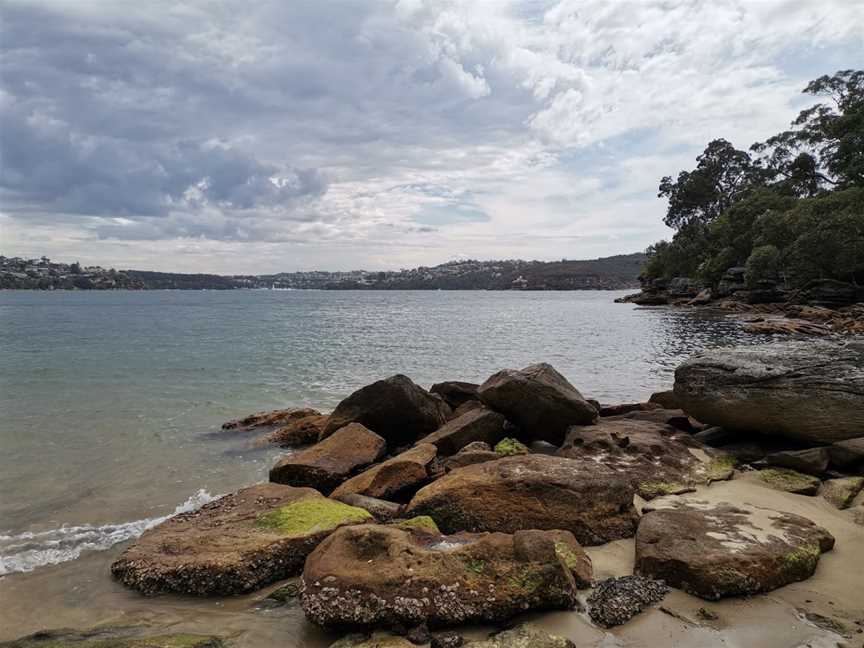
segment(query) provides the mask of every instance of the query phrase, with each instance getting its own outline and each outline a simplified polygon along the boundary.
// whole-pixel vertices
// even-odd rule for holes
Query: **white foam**
[[[143,532],[163,522],[174,515],[195,510],[216,498],[202,488],[168,515],[160,517],[144,519],[121,524],[65,526],[54,529],[38,532],[26,532],[14,535],[0,535],[0,576],[21,572],[28,572],[42,566],[53,565],[76,559],[84,552],[105,550],[118,543],[139,537]]]

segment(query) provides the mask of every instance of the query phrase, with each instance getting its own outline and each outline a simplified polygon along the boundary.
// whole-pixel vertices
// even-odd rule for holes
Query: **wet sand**
[[[864,527],[854,524],[852,510],[838,511],[820,497],[795,496],[763,486],[752,473],[745,473],[728,482],[716,483],[679,499],[748,504],[802,515],[827,528],[836,538],[835,548],[822,556],[816,574],[807,581],[795,583],[763,595],[709,602],[673,590],[662,603],[614,630],[606,630],[593,625],[581,611],[530,614],[524,617],[555,633],[569,637],[580,648],[802,648],[859,647],[864,645],[864,607]],[[123,548],[89,554],[78,560],[24,574],[16,574],[0,579],[0,642],[47,628],[71,627],[85,628],[101,624],[151,624],[162,629],[223,635],[238,647],[324,648],[337,638],[306,622],[298,604],[272,608],[260,603],[273,587],[243,597],[203,599],[173,596],[145,598],[113,582],[107,569]],[[630,539],[587,549],[593,560],[596,579],[631,574],[634,560],[634,541]],[[805,619],[804,612],[832,620],[840,634]],[[715,621],[699,620],[698,609],[705,608],[719,615]],[[465,634],[480,637],[486,629],[474,627]],[[863,494],[852,507],[864,504]]]

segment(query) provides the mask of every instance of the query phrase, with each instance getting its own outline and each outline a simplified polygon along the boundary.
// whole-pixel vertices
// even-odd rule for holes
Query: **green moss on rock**
[[[784,468],[771,468],[758,471],[760,479],[768,485],[776,489],[798,494],[805,494],[812,495],[816,493],[821,482],[818,478],[797,472],[793,470]]]
[[[371,514],[366,510],[326,498],[312,497],[298,500],[287,505],[261,515],[255,521],[256,526],[277,531],[288,536],[302,536],[333,529],[341,525],[355,523],[361,523],[372,519]]]
[[[219,637],[193,634],[177,634],[146,636],[118,636],[112,631],[93,630],[84,632],[63,630],[59,631],[44,631],[6,643],[0,644],[5,648],[67,648],[71,646],[78,648],[225,648],[226,644]],[[124,634],[126,630],[121,630],[118,634]]]
[[[647,500],[662,496],[678,494],[692,490],[692,487],[676,482],[652,481],[638,483],[637,491],[640,496]]]
[[[821,553],[819,546],[816,544],[808,544],[800,547],[790,552],[783,557],[784,564],[792,571],[797,574],[801,573],[808,575],[814,571],[819,560]]]
[[[424,529],[437,534],[441,533],[434,519],[427,515],[421,515],[406,519],[398,519],[390,522],[391,525],[408,529],[415,528]]]
[[[730,479],[737,465],[737,460],[731,456],[721,456],[712,459],[705,468],[705,476],[708,482],[719,481]]]
[[[494,450],[498,455],[507,456],[524,455],[530,452],[528,447],[516,439],[507,437],[503,439],[495,445]]]

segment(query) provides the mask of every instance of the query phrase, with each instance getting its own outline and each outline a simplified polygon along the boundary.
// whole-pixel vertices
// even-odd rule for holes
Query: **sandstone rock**
[[[370,521],[371,517],[366,511],[324,498],[313,489],[262,483],[225,496],[195,511],[178,515],[147,531],[111,565],[111,572],[120,582],[147,595],[170,592],[198,595],[231,595],[252,591],[272,582],[294,575],[300,570],[308,553],[337,527]]]
[[[389,378],[375,382],[356,391],[337,405],[322,433],[322,439],[328,437],[344,426],[353,422],[360,423],[381,436],[394,447],[412,443],[419,437],[433,432],[446,422],[451,410],[439,396],[431,394],[415,384],[405,375],[395,375]]]
[[[661,409],[641,410],[634,410],[613,418],[629,419],[627,420],[650,422],[662,425],[669,425],[681,431],[689,433],[694,433],[702,430],[702,426],[694,425],[694,421],[682,410],[678,409]]]
[[[556,551],[570,570],[577,588],[582,589],[591,588],[593,581],[593,565],[590,558],[571,532],[560,530],[549,530],[548,534],[554,541]]]
[[[768,469],[760,470],[758,474],[761,480],[773,488],[795,494],[812,496],[818,492],[821,483],[819,479],[813,476],[800,473],[790,469],[784,468],[774,468]]]
[[[421,443],[398,455],[366,470],[345,482],[333,491],[332,496],[338,499],[344,494],[353,493],[381,499],[398,499],[407,493],[412,494],[421,485],[429,479],[428,466],[437,457],[437,449],[433,444]]]
[[[557,552],[553,538],[544,531],[525,531],[514,534],[462,534],[454,536],[438,536],[387,526],[364,525],[335,532],[309,556],[304,569],[302,603],[304,611],[310,620],[322,626],[412,626],[422,623],[438,626],[474,621],[500,621],[529,609],[568,609],[576,603],[576,589],[569,570]]]
[[[837,508],[841,510],[848,508],[852,503],[855,498],[864,488],[864,477],[848,477],[835,479],[825,481],[822,486],[821,493],[823,497]]]
[[[466,648],[575,648],[575,644],[568,639],[548,633],[530,624],[523,624],[514,628],[494,634],[488,639],[480,641],[473,641],[465,644]]]
[[[224,648],[228,645],[219,637],[206,635],[175,633],[151,634],[155,631],[140,626],[120,627],[103,626],[83,631],[69,629],[45,630],[8,642],[0,643],[3,648],[61,648],[66,646],[84,648]]]
[[[386,522],[400,516],[405,505],[397,503],[353,493],[347,493],[336,496],[335,493],[332,498],[349,505],[367,510],[378,522]]]
[[[717,426],[713,426],[694,434],[693,438],[703,444],[713,447],[721,447],[743,438],[740,432],[730,430]]]
[[[453,455],[471,442],[480,441],[493,445],[506,435],[506,419],[501,414],[485,408],[476,408],[449,421],[433,433],[423,438],[422,443],[434,444],[442,455]]]
[[[353,634],[343,638],[332,644],[329,648],[415,648],[415,645],[405,637],[383,632],[376,632],[371,635],[358,633]]]
[[[688,302],[688,305],[694,306],[705,305],[709,304],[712,300],[713,296],[712,295],[711,290],[706,288],[701,291],[694,297]]]
[[[511,533],[523,529],[559,529],[571,531],[582,545],[594,545],[634,535],[637,517],[632,501],[634,493],[630,480],[596,464],[592,465],[570,459],[540,455],[509,457],[456,469],[419,491],[406,508],[406,515],[430,515],[444,532],[469,531],[499,531]]]
[[[430,392],[440,395],[449,406],[454,410],[468,401],[477,401],[478,397],[477,393],[479,386],[478,384],[458,381],[446,381],[434,384],[430,389]]]
[[[286,424],[256,439],[255,445],[259,447],[270,445],[277,445],[281,447],[290,447],[313,444],[317,441],[329,418],[325,415],[311,415],[292,420]]]
[[[527,367],[519,371],[504,370],[495,374],[479,387],[480,398],[489,407],[503,414],[530,437],[545,440],[557,445],[562,441],[569,425],[590,424],[597,420],[597,410],[584,399],[580,392],[550,365],[542,363]]]
[[[641,519],[636,537],[636,573],[663,580],[671,586],[708,600],[716,600],[726,596],[747,595],[773,590],[789,583],[809,578],[815,570],[821,553],[833,548],[834,539],[829,532],[803,517],[750,506],[725,504],[714,505],[692,502],[687,505],[647,512]]]
[[[589,615],[594,622],[605,627],[611,627],[623,624],[645,608],[661,601],[665,596],[669,589],[663,582],[637,575],[627,576],[607,579],[598,584],[587,600],[589,607]]]
[[[469,446],[473,446],[476,444],[470,444],[454,455],[447,458],[444,462],[444,466],[445,472],[449,472],[455,469],[484,462],[498,460],[503,456],[490,449],[469,449]],[[488,448],[488,444],[482,444]]]
[[[818,444],[825,444],[861,436],[864,420],[864,342],[852,341],[843,344],[810,341],[777,343],[754,347],[742,347],[710,350],[692,357],[676,370],[675,393],[686,411],[700,421],[725,428],[779,435]]]
[[[589,470],[598,464],[629,481],[640,496],[649,500],[657,496],[687,492],[695,485],[728,479],[733,475],[734,460],[718,451],[703,447],[690,436],[670,426],[619,417],[601,419],[596,426],[572,426],[557,455],[580,461]]]
[[[229,430],[247,430],[260,427],[274,427],[287,424],[287,423],[310,416],[320,415],[319,411],[309,408],[289,408],[283,409],[256,413],[243,418],[226,422],[222,425],[222,429]]]
[[[833,443],[829,448],[829,452],[831,463],[838,467],[851,469],[858,468],[864,468],[864,436]]]
[[[673,390],[665,390],[667,391],[654,392],[649,398],[649,402],[658,404],[665,409],[680,409],[681,407],[680,403]]]
[[[828,466],[829,460],[828,448],[818,447],[803,450],[778,452],[767,455],[763,460],[767,465],[788,468],[803,473],[816,476],[824,474]]]
[[[602,405],[599,409],[599,413],[600,417],[616,416],[629,413],[635,411],[646,411],[658,409],[662,409],[660,404],[649,402],[643,403],[631,403],[611,405]]]
[[[449,419],[451,420],[460,416],[475,409],[484,408],[483,403],[478,400],[469,400],[454,409]]]
[[[327,494],[360,469],[380,459],[386,450],[385,440],[359,423],[352,423],[341,428],[331,436],[307,449],[284,457],[277,462],[270,471],[269,476],[271,482],[299,486],[307,486],[315,488]]]

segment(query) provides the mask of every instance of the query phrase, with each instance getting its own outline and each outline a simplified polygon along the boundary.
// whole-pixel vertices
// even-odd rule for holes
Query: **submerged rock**
[[[663,582],[637,575],[627,576],[607,579],[599,583],[587,599],[589,615],[594,622],[606,628],[623,624],[647,607],[662,601],[669,589]]]
[[[341,428],[331,436],[311,447],[296,453],[285,456],[274,465],[269,474],[270,481],[293,486],[315,488],[326,494],[330,492],[360,469],[373,463],[382,457],[386,449],[386,443],[383,438],[358,423],[352,423]]]
[[[321,413],[311,408],[295,408],[289,408],[256,413],[242,418],[226,422],[222,425],[222,429],[227,430],[248,430],[261,427],[274,427],[287,424],[291,422],[311,416],[317,416]]]
[[[327,415],[315,414],[292,420],[286,424],[262,436],[255,440],[255,446],[277,445],[283,447],[290,447],[313,444],[317,441],[329,418]]]
[[[358,475],[341,484],[333,493],[333,497],[339,499],[345,494],[353,493],[381,499],[391,499],[398,498],[408,492],[409,496],[421,485],[429,479],[428,466],[437,457],[437,449],[433,444],[422,443],[384,462],[367,469]]]
[[[547,441],[558,446],[563,441],[567,428],[572,425],[590,424],[597,420],[598,413],[594,406],[587,402],[580,392],[550,365],[541,362],[518,371],[509,369],[498,372],[485,381],[479,388],[480,399],[489,407],[503,414],[529,437]]]
[[[438,626],[474,621],[500,621],[530,609],[568,609],[576,603],[576,588],[569,569],[556,551],[554,539],[548,532],[526,531],[513,534],[461,534],[454,536],[438,536],[390,526],[363,525],[344,528],[334,533],[308,557],[303,574],[302,606],[308,618],[321,626],[413,626],[423,623]]]
[[[825,444],[861,436],[864,422],[864,342],[852,341],[843,344],[807,341],[775,343],[761,346],[718,349],[703,352],[689,359],[675,371],[675,394],[687,412],[702,422],[727,428],[782,436],[819,444]]]
[[[558,529],[570,531],[582,545],[594,545],[632,536],[635,531],[637,516],[633,503],[634,491],[629,479],[599,465],[543,455],[524,455],[505,458],[456,469],[420,490],[407,506],[406,515],[430,515],[444,532],[471,531],[499,531],[510,533],[523,529]]]
[[[356,391],[337,405],[322,433],[322,439],[330,436],[343,427],[353,422],[360,423],[381,436],[394,447],[411,443],[420,437],[435,431],[447,421],[451,409],[439,396],[431,394],[414,383],[405,375],[395,375],[389,378],[375,382]]]
[[[670,508],[653,510],[642,516],[636,536],[636,573],[665,581],[669,585],[708,600],[716,600],[726,596],[747,595],[769,591],[790,583],[807,579],[815,572],[821,553],[830,550],[834,544],[834,539],[829,532],[803,517],[742,504],[723,504],[713,505],[697,502]]]
[[[531,624],[523,624],[514,628],[497,633],[485,640],[473,641],[465,644],[465,648],[575,648],[575,644],[566,638],[551,634]]]
[[[422,439],[422,443],[434,444],[442,455],[453,455],[469,444],[476,442],[483,442],[493,446],[506,435],[506,419],[500,414],[484,407],[480,407],[471,410],[449,421],[436,431]]]
[[[149,595],[165,591],[197,595],[231,595],[252,591],[272,582],[295,575],[299,572],[308,553],[338,527],[371,521],[372,517],[367,511],[325,498],[315,490],[272,484],[259,484],[220,498],[195,511],[178,515],[147,531],[111,565],[112,575],[125,585]]]
[[[134,626],[130,627],[101,627],[84,631],[66,629],[52,630],[45,630],[8,642],[0,643],[1,648],[60,648],[64,646],[76,646],[80,648],[225,648],[226,644],[220,637],[209,635],[174,633],[156,634],[144,634],[149,631],[146,627]]]

